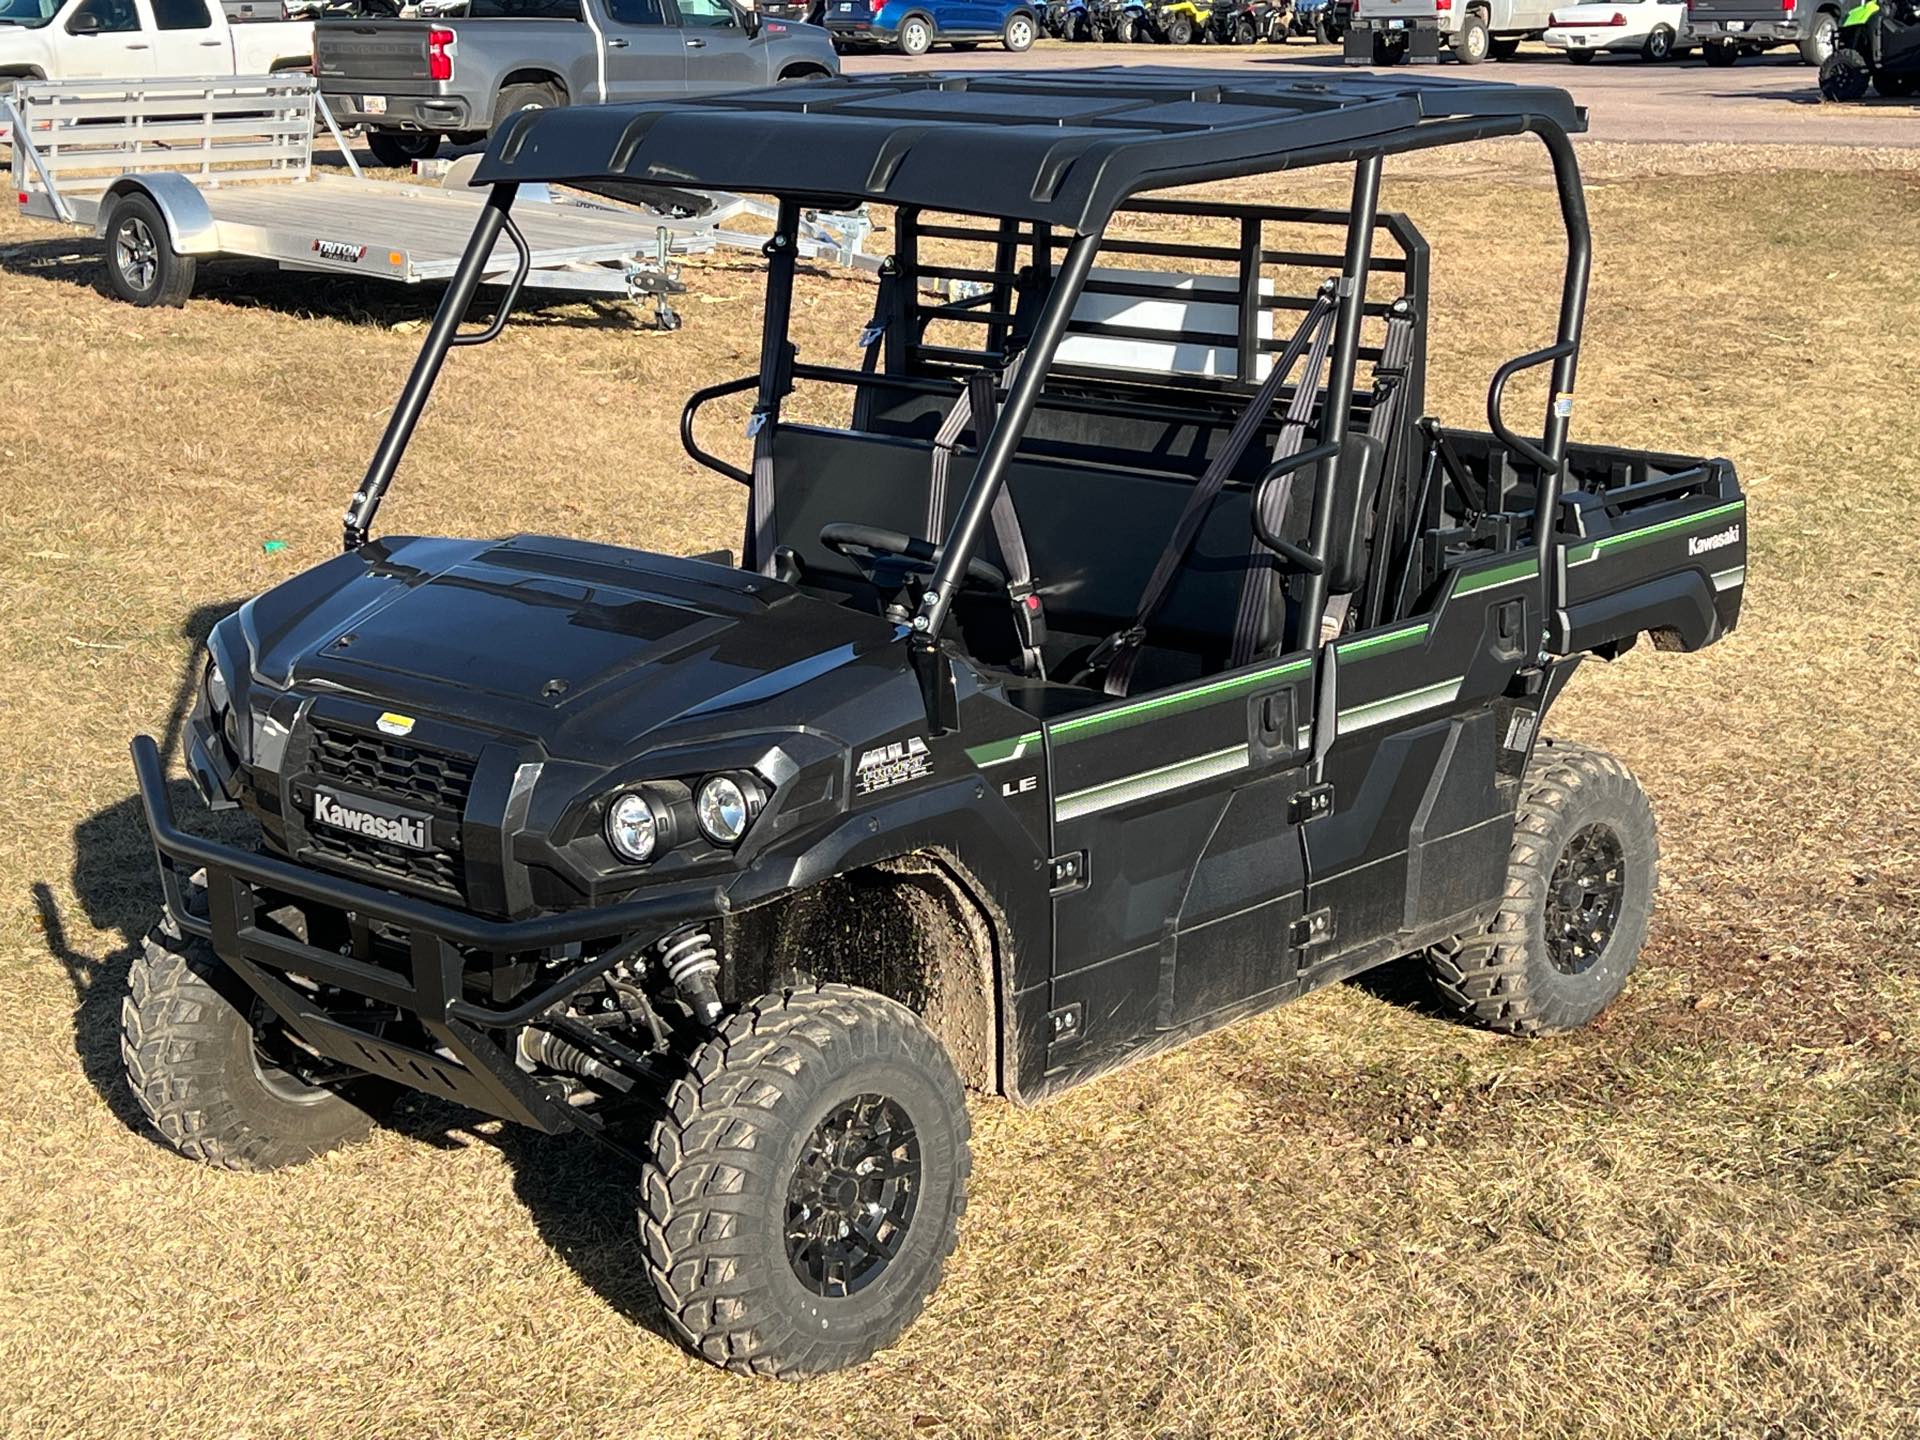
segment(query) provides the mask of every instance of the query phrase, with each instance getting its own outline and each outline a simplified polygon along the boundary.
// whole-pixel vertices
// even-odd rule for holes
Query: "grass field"
[[[973,1204],[945,1287],[906,1341],[862,1371],[795,1386],[739,1381],[692,1361],[665,1338],[635,1243],[626,1175],[583,1143],[506,1132],[425,1103],[366,1145],[269,1178],[196,1169],[141,1133],[119,1079],[116,1020],[129,951],[156,904],[124,748],[130,733],[162,729],[206,617],[320,559],[417,346],[427,300],[349,283],[217,274],[185,312],[134,311],[92,291],[92,243],[0,219],[0,604],[0,1371],[0,1432],[26,1437],[937,1436],[947,1435],[1914,1436],[1920,1421],[1920,587],[1919,488],[1920,170],[1808,154],[1715,175],[1682,151],[1589,153],[1598,258],[1576,436],[1735,458],[1753,500],[1746,620],[1729,642],[1695,657],[1637,653],[1579,676],[1551,728],[1616,750],[1638,770],[1664,823],[1664,884],[1644,967],[1617,1008],[1588,1033],[1531,1044],[1496,1039],[1431,1018],[1384,986],[1343,986],[1031,1111],[978,1103]],[[680,334],[653,335],[614,311],[536,310],[492,347],[456,356],[381,522],[386,532],[555,530],[681,552],[735,541],[742,495],[681,457],[673,427],[688,388],[753,368],[758,289],[744,260],[700,267]],[[1550,195],[1533,152],[1493,146],[1450,172],[1395,171],[1390,195],[1436,242],[1435,410],[1475,424],[1491,366],[1548,336],[1556,268]],[[824,276],[809,286],[804,333],[849,342],[869,306],[862,282]]]

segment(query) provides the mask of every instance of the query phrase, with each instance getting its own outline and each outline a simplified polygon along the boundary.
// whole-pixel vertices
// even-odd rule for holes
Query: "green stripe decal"
[[[1121,805],[1163,794],[1204,780],[1244,769],[1250,761],[1248,747],[1243,743],[1216,752],[1119,778],[1060,796],[1055,802],[1055,820],[1064,822]]]
[[[1453,596],[1458,597],[1522,580],[1535,578],[1537,574],[1537,564],[1532,558],[1499,566],[1461,578],[1454,587]]]
[[[1036,744],[1042,738],[1040,732],[1036,731],[967,748],[966,752],[970,760],[978,767],[985,768],[1022,758],[1030,745]]]
[[[1659,524],[1625,532],[1573,547],[1567,552],[1569,566],[1587,563],[1608,551],[1633,547],[1675,532],[1701,527],[1743,511],[1746,501],[1736,500],[1693,515],[1679,517]]]
[[[1343,662],[1393,652],[1418,643],[1429,633],[1429,625],[1425,622],[1377,635],[1339,644],[1335,651]]]
[[[1057,742],[1066,743],[1117,728],[1121,728],[1190,709],[1308,671],[1312,663],[1310,659],[1298,659],[1274,666],[1217,680],[1194,688],[1072,718],[1050,725],[1046,733]]]

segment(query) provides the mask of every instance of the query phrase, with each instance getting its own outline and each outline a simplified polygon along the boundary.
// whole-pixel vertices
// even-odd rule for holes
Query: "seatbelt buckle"
[[[751,413],[745,429],[745,436],[749,439],[756,439],[772,417],[773,411],[757,407]]]
[[[859,349],[870,349],[884,338],[887,327],[886,321],[882,320],[867,325],[860,334],[858,341]]]
[[[1008,588],[1018,643],[1030,674],[1039,675],[1044,673],[1044,645],[1048,634],[1043,601],[1032,582],[1009,583]]]

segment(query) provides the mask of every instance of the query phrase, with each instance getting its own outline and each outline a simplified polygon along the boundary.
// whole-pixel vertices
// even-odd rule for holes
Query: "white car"
[[[1548,47],[1565,51],[1568,61],[1587,64],[1600,51],[1637,54],[1648,61],[1661,62],[1694,47],[1687,23],[1687,6],[1679,0],[1627,0],[1623,3],[1591,2],[1556,8],[1541,39]]]
[[[310,23],[275,20],[233,24],[219,0],[0,0],[0,89],[19,81],[102,80],[133,82],[148,77],[207,77],[260,74],[311,67],[313,28]]]

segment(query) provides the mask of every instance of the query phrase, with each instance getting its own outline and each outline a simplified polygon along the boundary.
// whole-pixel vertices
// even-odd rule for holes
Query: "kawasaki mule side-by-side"
[[[257,846],[211,842],[178,826],[154,742],[132,747],[167,900],[125,1002],[124,1060],[159,1133],[193,1158],[247,1170],[294,1163],[362,1134],[381,1095],[403,1085],[544,1131],[584,1130],[635,1158],[639,1237],[669,1320],[700,1354],[737,1370],[789,1377],[859,1362],[904,1330],[938,1282],[968,1196],[968,1090],[1026,1103],[1397,957],[1422,957],[1444,1001],[1467,1020],[1524,1036],[1585,1024],[1615,998],[1637,958],[1655,894],[1655,821],[1632,774],[1597,750],[1541,738],[1544,717],[1585,656],[1708,646],[1737,623],[1748,547],[1744,497],[1727,461],[1571,443],[1591,242],[1570,136],[1586,118],[1558,89],[1377,78],[1097,68],[1070,73],[850,78],[692,101],[517,115],[483,158],[486,208],[345,522],[344,553],[254,599],[215,628],[186,751],[199,790],[257,820]],[[663,181],[775,196],[759,372],[696,392],[682,416],[687,452],[749,496],[740,564],[529,534],[485,541],[374,535],[375,517],[450,348],[498,334],[514,296],[482,330],[460,328],[525,184],[565,183],[617,198]],[[1556,182],[1567,251],[1555,334],[1492,372],[1485,431],[1446,426],[1426,412],[1430,248],[1409,219],[1378,208],[1385,156],[1526,133],[1542,141]],[[896,249],[878,283],[860,367],[798,353],[790,336],[802,212],[863,202],[891,208]],[[1352,170],[1346,209],[1154,193],[1319,165]],[[710,404],[750,397],[751,456],[714,454]],[[1549,398],[1537,432],[1509,417],[1509,383],[1544,370]],[[843,424],[800,419],[790,394],[841,395]]]

